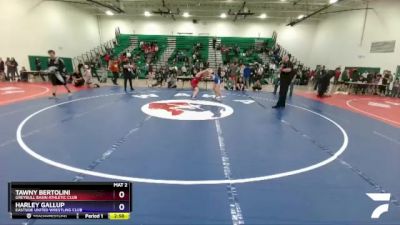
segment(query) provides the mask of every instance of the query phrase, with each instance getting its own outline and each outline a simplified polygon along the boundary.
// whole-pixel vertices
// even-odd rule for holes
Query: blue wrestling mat
[[[250,92],[223,92],[223,102],[213,101],[213,92],[200,92],[197,100],[191,100],[189,90],[143,89],[127,94],[114,87],[79,92],[70,97],[62,95],[58,100],[40,99],[0,107],[0,224],[188,224],[294,224],[299,225],[400,224],[400,181],[397,176],[400,169],[400,134],[399,129],[367,117],[305,98],[294,96],[284,110],[271,109],[277,98],[270,93]],[[115,180],[133,182],[133,209],[129,221],[84,220],[11,220],[7,210],[7,183],[13,181],[61,181],[78,182]],[[381,193],[390,194],[390,200],[376,202],[367,193]],[[372,218],[375,208],[386,204],[379,218]]]

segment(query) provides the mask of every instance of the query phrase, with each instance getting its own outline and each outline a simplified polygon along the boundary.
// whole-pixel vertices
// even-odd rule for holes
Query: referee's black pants
[[[281,74],[280,79],[280,80],[279,99],[276,105],[276,106],[280,107],[284,107],[286,103],[286,99],[289,86],[291,81],[291,77],[290,74]]]

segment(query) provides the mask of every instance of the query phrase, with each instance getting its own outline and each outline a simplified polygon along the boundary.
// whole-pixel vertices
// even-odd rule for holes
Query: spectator
[[[42,71],[42,67],[40,59],[37,57],[35,59],[35,67],[37,72],[39,72],[39,76],[40,76],[43,82],[47,81],[46,80],[44,76],[41,72]]]
[[[100,87],[99,84],[95,83],[94,84],[93,77],[90,67],[87,65],[85,65],[84,68],[83,78],[85,81],[87,87],[90,88],[98,88]]]
[[[20,78],[22,82],[28,82],[28,74],[26,68],[23,66],[20,71],[19,74],[20,74]]]
[[[148,78],[147,82],[147,86],[150,87],[151,87],[153,79],[155,78],[155,69],[153,65],[152,64],[148,64],[148,74],[147,78]]]
[[[349,75],[349,70],[347,69],[345,69],[342,74],[340,78],[340,80],[344,82],[348,82],[350,80]]]
[[[246,64],[244,69],[243,70],[243,74],[245,85],[245,86],[247,89],[250,85],[250,83],[251,69],[248,64]]]
[[[134,91],[134,89],[132,85],[132,80],[134,73],[136,69],[136,66],[132,63],[130,62],[128,58],[125,58],[123,63],[122,64],[123,71],[124,83],[124,89],[126,93],[127,91],[127,83],[129,80],[130,90],[133,91]]]
[[[214,50],[216,49],[216,45],[217,39],[216,37],[213,37],[212,41],[212,45]]]
[[[391,94],[391,97],[400,97],[400,81],[398,76],[397,79],[396,77],[393,83],[393,86]]]
[[[174,73],[171,73],[167,83],[169,89],[170,88],[177,88],[177,81],[176,77]]]
[[[118,85],[117,81],[118,79],[120,70],[119,66],[119,62],[116,58],[112,60],[111,59],[109,66],[109,70],[112,72],[113,76],[112,81],[114,85]]]
[[[0,56],[0,80],[6,79],[5,78],[5,64],[2,58]]]
[[[335,86],[337,84],[341,75],[341,68],[339,67],[337,67],[335,71],[335,75],[334,82]]]
[[[234,82],[234,86],[236,86],[237,79],[238,73],[238,66],[236,62],[235,62],[233,63],[232,63],[229,70],[230,70],[230,77],[233,82]]]
[[[181,68],[182,75],[186,76],[187,74],[187,69],[184,63]]]
[[[18,69],[19,64],[18,63],[15,59],[15,58],[12,57],[11,60],[12,64],[14,67],[15,72],[16,76],[16,80],[18,80],[20,76]]]
[[[352,73],[351,78],[352,82],[356,82],[360,81],[360,72],[356,69],[354,69]]]
[[[323,77],[325,77],[326,73],[325,65],[324,67],[323,65],[321,69],[317,69],[317,70],[314,81],[315,82],[314,85],[314,90],[317,90],[319,83],[320,79]]]
[[[161,71],[158,71],[155,76],[156,82],[157,83],[152,84],[152,87],[156,87],[157,86],[162,87],[163,81],[163,74],[162,76]]]
[[[238,79],[236,83],[236,87],[235,85],[237,91],[244,91],[245,89],[245,85],[242,77],[238,77]]]
[[[106,53],[104,57],[104,59],[106,63],[107,65],[111,59],[111,55],[108,53]]]
[[[89,64],[90,68],[90,69],[92,76],[97,78],[100,83],[100,78],[97,71],[97,66],[95,61],[93,61]]]
[[[10,58],[8,56],[6,59],[5,65],[7,70],[6,75],[6,81],[11,81],[11,72],[10,68],[11,66]]]
[[[84,85],[85,81],[83,78],[82,74],[76,70],[71,76],[72,80],[72,84],[76,87],[80,87]]]
[[[242,62],[239,67],[239,76],[243,77],[244,75],[244,70],[245,66]]]
[[[16,72],[17,67],[17,63],[14,58],[11,58],[8,63],[7,68],[7,73],[9,78],[11,82],[16,80],[16,78],[17,70]]]

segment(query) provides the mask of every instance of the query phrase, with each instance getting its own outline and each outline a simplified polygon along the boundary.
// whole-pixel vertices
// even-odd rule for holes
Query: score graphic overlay
[[[8,210],[13,219],[113,219],[122,220],[129,219],[132,208],[132,184],[128,182],[56,182],[10,182],[8,189]]]

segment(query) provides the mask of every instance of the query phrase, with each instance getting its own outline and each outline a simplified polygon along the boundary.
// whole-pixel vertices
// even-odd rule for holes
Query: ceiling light
[[[221,13],[220,18],[226,18],[228,16],[224,13]]]
[[[330,5],[331,4],[333,4],[339,1],[337,0],[329,0]]]
[[[268,16],[264,13],[263,13],[258,17],[262,19],[268,18],[266,17]]]
[[[113,16],[114,14],[112,11],[108,10],[104,13],[109,16]]]
[[[144,14],[144,16],[148,17],[152,15],[151,14],[149,11],[145,11]]]
[[[297,17],[299,19],[303,19],[305,16],[302,14]]]
[[[186,18],[191,16],[190,15],[188,12],[184,12],[182,16]]]

